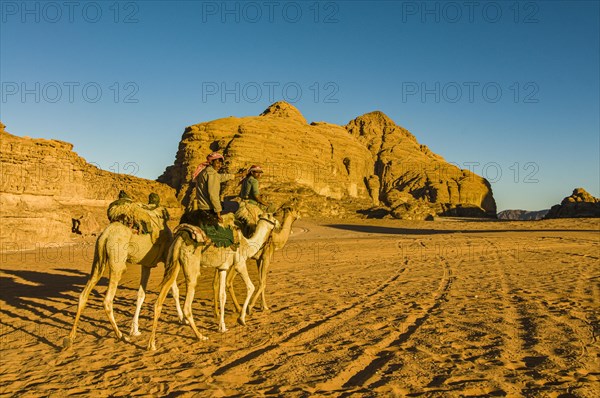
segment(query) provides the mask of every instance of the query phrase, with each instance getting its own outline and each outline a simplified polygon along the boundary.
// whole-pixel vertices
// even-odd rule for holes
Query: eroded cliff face
[[[268,193],[272,201],[281,202],[291,195],[301,196],[310,211],[315,209],[308,205],[313,199],[318,209],[324,210],[313,214],[337,215],[343,206],[338,208],[334,200],[351,199],[363,202],[362,206],[370,206],[369,194],[364,179],[373,170],[373,160],[368,150],[359,142],[348,134],[343,127],[326,123],[308,124],[297,109],[286,103],[275,103],[259,116],[238,118],[231,117],[198,124],[186,128],[179,146],[174,165],[169,167],[158,180],[178,189],[178,198],[186,204],[190,192],[189,182],[197,165],[203,162],[208,152],[219,151],[225,154],[228,169],[231,173],[258,163],[265,171],[261,183],[262,192]],[[227,185],[226,194],[237,194],[239,187],[236,181]]]
[[[379,199],[390,208],[393,215],[398,218],[413,219],[424,219],[430,216],[441,215],[484,217],[496,217],[496,207],[489,181],[467,170],[462,170],[446,161],[440,156],[430,151],[427,146],[419,144],[414,136],[407,130],[397,125],[383,113],[376,111],[361,116],[351,121],[345,126],[349,133],[365,145],[371,152],[375,166],[373,174],[379,178]]]
[[[186,128],[179,146],[174,165],[169,167],[158,180],[176,188],[179,199],[186,203],[190,193],[189,182],[196,167],[211,151],[220,151],[225,155],[230,173],[257,163],[265,169],[261,188],[274,201],[280,202],[290,195],[300,196],[307,204],[306,211],[311,215],[334,216],[381,205],[384,212],[403,219],[423,219],[436,215],[479,216],[495,217],[496,208],[489,182],[466,170],[460,170],[418,143],[414,136],[380,112],[373,112],[359,117],[344,126],[321,122],[308,124],[298,109],[283,101],[272,105],[259,116],[225,118],[194,125]],[[226,194],[235,194],[238,188],[235,183],[228,184]]]
[[[176,211],[180,206],[175,196],[175,190],[168,186],[157,182],[122,174],[116,174],[102,170],[88,163],[74,152],[72,144],[56,140],[35,139],[15,136],[5,131],[5,126],[0,123],[0,251],[26,249],[49,244],[63,245],[81,239],[81,235],[72,233],[72,218],[81,219],[80,231],[83,235],[98,234],[108,223],[106,216],[107,205],[117,197],[119,190],[124,189],[133,199],[146,203],[149,193],[155,192],[160,195],[162,203]]]

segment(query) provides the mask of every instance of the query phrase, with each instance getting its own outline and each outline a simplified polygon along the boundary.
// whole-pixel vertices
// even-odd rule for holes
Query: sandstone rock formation
[[[375,164],[374,173],[379,179],[381,184],[379,198],[390,207],[393,215],[398,218],[422,219],[435,215],[448,215],[474,217],[488,216],[495,217],[496,209],[490,185],[485,179],[467,170],[463,170],[446,162],[442,157],[431,152],[427,146],[419,144],[414,136],[407,130],[397,125],[382,112],[376,111],[361,116],[351,121],[346,127],[349,133],[360,141],[370,150]]]
[[[146,203],[150,192],[155,192],[159,194],[164,205],[179,209],[174,190],[166,185],[132,176],[104,171],[88,163],[74,152],[72,144],[56,140],[34,139],[14,136],[4,130],[4,125],[0,123],[0,219],[2,227],[0,231],[0,251],[14,250],[39,247],[46,245],[62,245],[73,241],[75,237],[71,231],[73,218],[81,219],[80,231],[85,235],[99,232],[107,225],[106,210],[108,204],[116,198],[120,189],[126,190],[133,199]]]
[[[600,199],[591,195],[582,188],[576,188],[570,196],[564,198],[561,203],[553,206],[545,217],[545,219],[560,218],[575,218],[596,217],[600,217]]]
[[[520,220],[524,221],[533,220],[539,220],[544,218],[547,213],[548,213],[549,209],[536,211],[518,210],[505,210],[497,213],[497,218],[500,220]]]
[[[483,178],[445,162],[443,158],[433,153],[425,146],[419,144],[414,136],[380,112],[372,112],[359,117],[344,126],[315,121],[309,125],[298,109],[285,102],[277,102],[264,111],[260,116],[223,118],[186,127],[173,166],[168,167],[159,180],[178,190],[178,198],[186,204],[190,191],[189,181],[197,164],[203,162],[207,154],[218,150],[225,154],[230,172],[255,164],[261,164],[265,170],[261,188],[274,201],[282,201],[291,194],[302,196],[309,215],[338,216],[380,205],[372,214],[386,214],[405,219],[424,219],[439,215],[496,217],[496,208],[489,183]],[[235,194],[239,188],[234,183],[228,185],[227,194]]]
[[[297,109],[286,103],[275,103],[260,116],[248,117],[231,117],[198,124],[186,128],[179,146],[174,165],[169,167],[158,180],[178,189],[178,197],[185,205],[189,191],[189,182],[197,165],[205,160],[206,155],[213,151],[220,151],[225,154],[230,172],[259,163],[265,171],[260,188],[270,194],[271,200],[279,202],[295,193],[309,201],[313,198],[321,207],[316,207],[321,215],[337,215],[343,207],[327,199],[353,198],[364,202],[361,207],[369,206],[371,202],[364,179],[373,171],[373,161],[368,150],[359,142],[348,134],[343,127],[325,123],[308,124]],[[239,190],[236,181],[228,185],[227,194],[236,194]]]

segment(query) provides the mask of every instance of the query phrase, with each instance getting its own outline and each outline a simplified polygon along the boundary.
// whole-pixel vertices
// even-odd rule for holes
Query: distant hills
[[[497,214],[498,219],[503,220],[539,220],[544,218],[547,213],[548,213],[549,209],[536,211],[518,210],[506,210],[502,211]]]

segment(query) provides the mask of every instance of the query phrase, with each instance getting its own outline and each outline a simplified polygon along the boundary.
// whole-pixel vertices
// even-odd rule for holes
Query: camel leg
[[[154,307],[154,315],[152,329],[148,346],[148,350],[156,350],[156,346],[155,341],[156,331],[160,314],[162,310],[162,306],[167,295],[169,290],[169,284],[164,284],[161,289],[158,297]]]
[[[260,259],[257,260],[257,264],[259,277],[259,284],[258,289],[252,299],[248,308],[248,313],[250,314],[255,305],[258,298],[260,296],[262,300],[262,310],[264,311],[268,310],[266,303],[265,296],[266,280],[270,263],[272,256],[273,252],[269,247],[263,254]]]
[[[227,275],[226,282],[226,286],[229,293],[232,299],[236,312],[240,313],[241,307],[237,299],[234,288],[233,283],[237,275],[237,271],[235,267],[232,267],[229,271]]]
[[[156,350],[156,346],[155,342],[156,332],[160,315],[162,310],[162,306],[165,300],[168,293],[170,286],[172,290],[176,285],[177,271],[171,273],[166,272],[161,283],[160,291],[156,302],[154,306],[154,313],[152,329],[148,346],[148,350]],[[180,263],[177,260],[176,263],[173,267],[178,268]],[[179,297],[179,291],[177,287],[177,298]],[[178,298],[177,303],[179,302]]]
[[[126,268],[126,263],[124,262],[114,263],[114,266],[110,268],[109,284],[106,295],[104,301],[104,308],[107,315],[115,333],[120,340],[129,341],[129,337],[124,335],[119,329],[116,322],[114,317],[113,306],[113,301],[117,290],[118,284],[121,278],[122,274]]]
[[[269,309],[266,302],[265,293],[267,281],[267,277],[271,259],[269,255],[269,257],[265,258],[262,265],[260,275],[260,282],[259,293],[256,295],[260,294],[262,302],[262,311],[268,311]]]
[[[238,322],[242,325],[246,325],[245,321],[246,313],[250,299],[255,289],[254,285],[251,280],[249,276],[245,260],[238,262],[236,267],[242,278],[245,284],[247,289],[247,293],[246,298],[243,305],[242,310],[238,318]]]
[[[220,314],[219,327],[219,331],[224,333],[228,331],[225,324],[224,317],[224,313],[226,298],[226,294],[225,287],[226,289],[227,270],[219,270],[219,292]]]
[[[79,298],[78,306],[73,326],[71,331],[68,337],[63,340],[63,344],[64,348],[69,348],[72,344],[75,338],[77,330],[78,323],[81,315],[86,305],[89,295],[98,282],[102,276],[102,272],[99,272],[95,269],[94,269]]]
[[[258,289],[254,295],[251,299],[250,303],[247,310],[248,314],[251,315],[261,290],[262,282],[261,273],[262,265],[263,261],[261,256],[261,258],[257,259],[256,260],[258,274],[259,280],[259,284]]]
[[[142,265],[141,266],[141,273],[140,284],[137,297],[136,308],[134,315],[130,332],[130,336],[138,336],[142,334],[139,331],[139,317],[144,300],[145,300],[147,284],[149,279],[151,269]]]
[[[213,281],[213,290],[214,298],[213,302],[215,319],[218,320],[220,317],[220,312],[219,287],[220,280],[219,275],[219,271],[220,270],[216,269],[215,270]]]
[[[185,266],[184,269],[187,283],[187,289],[186,296],[183,309],[183,313],[185,318],[189,324],[197,338],[202,341],[209,339],[202,335],[199,331],[194,321],[192,313],[192,305],[195,293],[195,289],[197,281],[199,274],[199,268],[194,267],[190,267],[186,270]]]
[[[181,324],[185,323],[185,321],[179,298],[180,296],[180,292],[177,285],[177,284],[176,280],[171,286],[172,295],[174,299],[177,312],[178,320],[179,318],[179,323]]]
[[[263,261],[264,263],[263,257],[260,258],[256,260],[256,261],[259,280],[259,284],[258,289],[252,298],[248,307],[248,314],[251,314],[254,308],[262,287],[262,277]]]

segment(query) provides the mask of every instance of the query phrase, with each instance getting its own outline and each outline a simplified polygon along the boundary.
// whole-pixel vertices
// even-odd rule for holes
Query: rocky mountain
[[[536,211],[518,210],[506,210],[502,211],[497,214],[498,219],[503,220],[538,220],[543,219],[546,214],[548,213],[549,209]]]
[[[462,170],[448,163],[440,156],[430,151],[427,146],[419,144],[414,136],[407,130],[397,125],[383,113],[376,111],[361,116],[353,120],[345,126],[347,131],[370,150],[375,165],[373,173],[379,180],[379,200],[390,207],[392,215],[398,218],[422,219],[435,215],[442,215],[483,217],[496,217],[496,207],[491,188],[487,180],[467,170]]]
[[[135,200],[146,203],[149,193],[154,192],[159,194],[164,204],[178,210],[180,206],[175,196],[175,190],[164,184],[124,174],[117,174],[102,170],[88,163],[74,152],[72,144],[56,140],[35,139],[15,136],[5,131],[5,126],[0,123],[0,224],[0,251],[34,248],[46,245],[61,245],[71,242],[79,236],[72,234],[72,218],[81,218],[80,231],[84,234],[99,233],[107,224],[106,211],[107,205],[117,197],[119,190],[123,189]]]
[[[323,122],[308,123],[298,109],[286,102],[276,102],[258,116],[223,118],[186,127],[180,143],[174,165],[168,167],[158,181],[164,182],[177,190],[179,199],[185,204],[191,192],[189,182],[195,168],[211,151],[222,151],[226,157],[229,170],[234,171],[259,163],[265,170],[261,187],[272,201],[279,202],[293,194],[302,197],[309,214],[325,216],[341,215],[362,209],[367,214],[389,215],[404,219],[425,219],[437,215],[496,217],[496,207],[490,185],[484,178],[450,164],[418,142],[410,132],[396,124],[382,112],[372,112],[356,118],[344,126]],[[239,188],[235,182],[227,186],[227,194],[235,194]]]
[[[600,199],[593,196],[582,188],[576,188],[570,196],[564,198],[561,203],[553,206],[545,217],[545,219],[560,218],[573,218],[596,217],[600,217]]]

